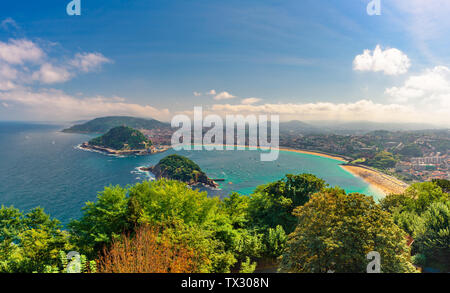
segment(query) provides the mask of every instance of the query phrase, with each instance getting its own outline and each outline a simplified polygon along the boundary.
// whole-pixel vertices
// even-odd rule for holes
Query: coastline
[[[369,168],[364,166],[350,165],[340,165],[343,169],[347,171],[356,176],[361,178],[372,186],[381,191],[386,195],[393,194],[403,193],[409,185],[393,177],[380,172]]]
[[[285,147],[280,147],[276,148],[280,151],[292,152],[313,155],[336,160],[341,162],[340,167],[353,175],[362,179],[372,187],[376,189],[385,195],[396,193],[402,193],[408,186],[407,184],[393,177],[368,167],[356,165],[349,165],[349,160],[343,156],[324,153],[316,151],[296,149]],[[159,149],[157,152],[151,153],[145,153],[148,154],[153,154],[166,151],[171,148],[165,145],[163,149]],[[257,148],[262,149],[270,149],[270,147],[239,146],[238,146],[233,147]],[[104,149],[100,150],[97,149],[96,151],[102,152],[108,154]],[[138,168],[142,171],[150,171],[143,168]],[[81,144],[80,149],[90,149],[82,146]],[[110,151],[108,155],[112,155]],[[225,144],[224,147],[229,146]],[[118,155],[117,153],[113,155]],[[119,155],[124,155],[123,153]]]
[[[306,154],[328,158],[343,162],[344,163],[339,165],[345,170],[349,172],[353,175],[362,179],[372,187],[377,190],[385,196],[390,194],[397,193],[402,193],[410,186],[394,177],[388,175],[381,172],[365,166],[352,165],[348,165],[349,161],[342,156],[307,150],[295,149],[284,147],[279,147],[278,150],[283,151],[299,153]],[[262,149],[266,149],[269,147],[259,147]]]
[[[347,163],[349,161],[344,158],[340,156],[336,155],[327,154],[319,152],[306,150],[294,149],[283,147],[279,147],[281,148],[277,148],[281,151],[284,151],[300,153],[313,155],[323,157],[332,159]]]
[[[285,147],[279,147],[277,148],[273,148],[281,151],[294,152],[298,153],[307,154],[323,157],[332,159],[347,163],[350,161],[346,159],[342,156],[330,154],[328,154],[316,151],[306,150],[296,149]],[[223,144],[223,147],[231,146],[238,147],[244,147],[249,149],[252,148],[265,150],[270,149],[270,147],[254,146],[235,145],[231,145]],[[203,145],[204,146],[208,144]],[[212,145],[207,145],[210,146]]]
[[[117,156],[141,155],[148,155],[160,153],[164,152],[170,149],[172,147],[168,146],[160,146],[160,148],[137,150],[118,150],[92,145],[87,142],[85,142],[77,146],[79,149],[93,151],[108,155]]]
[[[394,194],[403,193],[407,189],[409,185],[401,181],[394,177],[388,175],[376,170],[374,170],[368,167],[355,165],[341,164],[339,166],[353,175],[362,179],[372,187],[377,190],[385,196],[390,194]],[[279,150],[301,153],[324,157],[333,159],[338,160],[344,163],[348,163],[349,161],[343,158],[336,155],[326,154],[318,152],[312,151],[291,149],[289,148],[279,148]]]
[[[307,150],[296,149],[285,147],[280,147],[276,148],[280,151],[292,152],[306,154],[323,157],[335,160],[342,162],[339,166],[353,175],[362,179],[373,188],[375,189],[385,196],[389,194],[396,193],[400,193],[404,192],[409,185],[393,177],[376,170],[370,168],[365,166],[353,165],[349,165],[349,160],[343,156],[323,153],[322,152]],[[256,148],[263,149],[270,149],[270,147],[261,147],[249,146],[235,145],[234,147]],[[223,144],[224,148],[225,147],[230,145]]]

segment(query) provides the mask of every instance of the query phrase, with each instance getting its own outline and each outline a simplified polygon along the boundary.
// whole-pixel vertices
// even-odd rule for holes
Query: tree
[[[423,155],[423,153],[420,147],[416,144],[411,143],[413,144],[408,144],[404,146],[401,150],[398,151],[399,154],[406,157],[422,157]]]
[[[275,258],[281,255],[284,251],[288,237],[282,227],[282,226],[278,225],[275,229],[271,228],[270,227],[265,235],[264,243],[265,245],[265,255],[271,257]]]
[[[298,220],[298,224],[294,232],[290,234],[285,252],[282,257],[280,270],[290,272],[326,272],[330,270],[337,272],[366,272],[368,261],[366,257],[369,252],[376,251],[381,255],[381,272],[414,272],[415,270],[409,260],[410,252],[406,244],[405,233],[395,225],[390,214],[384,211],[375,203],[371,197],[356,193],[346,195],[343,190],[335,188],[325,190],[312,196],[308,203],[295,209],[294,214]]]
[[[436,268],[445,271],[450,271],[448,265],[450,257],[448,253],[450,240],[449,237],[449,212],[450,198],[449,194],[443,191],[440,185],[445,186],[445,181],[433,182],[416,183],[412,185],[402,194],[395,194],[389,195],[381,201],[381,205],[384,210],[389,211],[392,215],[395,223],[409,235],[415,239],[412,245],[412,252],[414,255],[414,262],[416,265]]]
[[[205,253],[209,261],[200,269],[204,272],[228,272],[237,261],[240,240],[244,231],[233,227],[232,221],[219,198],[208,198],[206,193],[193,190],[180,181],[162,179],[157,181],[147,181],[125,188],[117,187],[109,187],[100,193],[96,203],[87,203],[83,210],[83,215],[81,219],[70,223],[72,238],[73,242],[79,247],[81,252],[90,257],[96,257],[103,247],[110,244],[124,233],[135,233],[135,228],[144,225],[154,225],[167,227],[167,233],[171,232],[174,240],[192,244],[191,248],[198,252]]]
[[[409,211],[414,212],[420,214],[424,212],[433,202],[446,202],[449,198],[449,194],[442,191],[441,187],[439,187],[436,183],[430,182],[424,182],[422,183],[415,183],[413,184],[401,194],[395,194],[389,195],[381,201],[381,205],[383,209],[391,212],[392,213],[396,212]]]
[[[427,267],[431,267],[436,268],[443,272],[450,272],[450,200],[445,203],[439,202],[432,203],[422,217],[423,221],[422,227],[417,234],[413,247],[417,254],[423,256],[421,264]]]
[[[442,179],[434,179],[431,181],[440,187],[441,187],[442,191],[446,193],[450,193],[450,180]]]
[[[126,189],[119,186],[111,187],[105,187],[104,191],[100,192],[95,203],[88,201],[83,209],[83,214],[80,220],[75,220],[69,223],[68,227],[71,234],[71,241],[82,251],[89,257],[96,257],[98,252],[107,244],[108,244],[114,239],[118,237],[133,226],[128,223],[127,212],[128,199]]]
[[[251,196],[249,203],[248,214],[248,218],[251,224],[258,229],[266,230],[269,228],[275,228],[280,224],[287,233],[293,232],[298,220],[291,214],[295,207],[305,204],[309,199],[311,195],[323,189],[326,185],[325,181],[311,174],[292,175],[288,174],[282,179],[275,182],[259,186]]]
[[[99,272],[104,273],[191,273],[198,272],[199,266],[204,259],[187,245],[182,243],[175,243],[164,232],[160,227],[155,227],[145,225],[138,228],[133,236],[122,234],[120,239],[113,240],[111,246],[103,249],[103,254],[98,261],[99,267]]]
[[[62,231],[62,227],[59,221],[55,219],[51,219],[49,215],[45,213],[42,208],[35,208],[25,215],[15,208],[2,206],[0,210],[0,272],[30,273],[35,272],[44,272],[47,266],[56,265],[59,261],[59,251],[71,248],[67,233]]]
[[[386,169],[395,167],[395,166],[398,161],[393,155],[392,153],[385,151],[381,151],[376,154],[373,159],[370,159],[366,161],[367,165],[382,169]]]

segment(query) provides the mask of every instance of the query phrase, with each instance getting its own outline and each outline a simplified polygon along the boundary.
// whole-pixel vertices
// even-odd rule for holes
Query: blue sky
[[[127,114],[168,120],[177,113],[188,113],[196,106],[203,106],[207,112],[226,113],[279,113],[283,119],[314,120],[332,119],[407,122],[425,121],[447,125],[450,94],[450,63],[449,2],[444,0],[381,0],[381,16],[368,16],[366,7],[370,0],[289,1],[277,0],[177,1],[173,0],[131,1],[117,1],[81,0],[81,16],[68,16],[65,9],[70,0],[52,1],[3,1],[0,5],[0,66],[6,74],[0,75],[0,120],[73,120],[113,114]],[[35,58],[12,59],[8,53],[23,50],[41,50]]]

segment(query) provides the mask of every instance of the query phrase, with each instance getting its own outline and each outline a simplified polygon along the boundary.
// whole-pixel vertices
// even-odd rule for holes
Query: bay
[[[325,180],[331,186],[339,185],[348,192],[359,192],[373,196],[377,200],[383,195],[360,178],[356,177],[339,166],[340,161],[308,154],[281,151],[278,160],[271,162],[261,162],[259,152],[250,150],[236,151],[178,151],[170,150],[164,153],[148,156],[116,157],[77,149],[78,144],[91,139],[95,135],[62,133],[63,125],[50,125],[14,122],[0,122],[0,204],[15,207],[26,211],[38,206],[43,207],[47,213],[66,224],[72,219],[79,218],[86,201],[96,201],[98,192],[108,185],[119,185],[124,186],[151,179],[151,174],[139,171],[137,167],[154,165],[162,158],[174,152],[194,160],[210,177],[225,179],[221,184],[220,190],[205,189],[209,196],[226,196],[232,192],[250,195],[256,186],[280,179],[286,174],[312,173]]]

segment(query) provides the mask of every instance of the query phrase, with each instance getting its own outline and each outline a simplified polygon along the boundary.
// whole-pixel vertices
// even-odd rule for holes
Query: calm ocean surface
[[[76,149],[77,145],[90,139],[94,135],[68,134],[59,132],[63,126],[0,122],[0,204],[7,206],[13,205],[22,210],[28,210],[37,206],[43,207],[46,211],[66,224],[72,219],[77,218],[81,215],[81,209],[86,201],[95,201],[98,192],[108,185],[126,185],[149,179],[149,174],[136,171],[139,166],[155,165],[164,156],[175,153],[173,150],[152,156],[141,156],[120,158]],[[258,151],[182,151],[178,153],[193,160],[212,178],[225,178],[220,191],[207,190],[211,196],[217,195],[222,197],[234,191],[249,195],[257,185],[277,180],[287,173],[296,174],[306,172],[311,173],[326,180],[331,186],[339,185],[348,192],[361,192],[379,198],[380,194],[361,179],[356,177],[339,167],[339,161],[306,154],[281,151],[278,161],[261,163]]]

